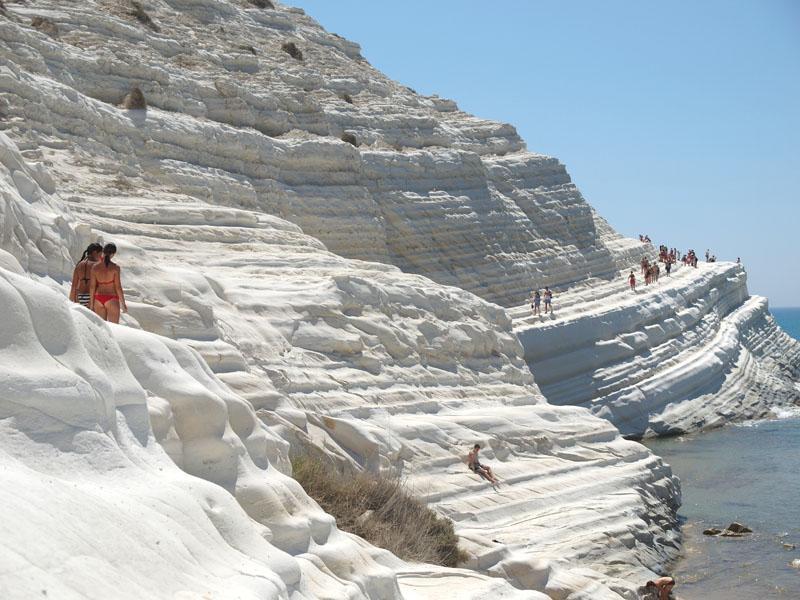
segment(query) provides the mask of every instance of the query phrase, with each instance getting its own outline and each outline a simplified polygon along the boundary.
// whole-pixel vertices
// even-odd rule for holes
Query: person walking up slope
[[[633,270],[631,270],[629,277],[628,275],[629,286],[630,284],[630,289],[635,292],[636,288],[636,278]]]
[[[84,252],[80,260],[74,269],[69,298],[73,302],[78,303],[88,308],[90,304],[90,285],[91,279],[90,275],[93,267],[100,260],[100,256],[103,246],[95,242],[90,244]]]
[[[107,243],[103,248],[103,259],[94,265],[91,270],[90,289],[90,304],[89,308],[105,320],[115,323],[119,323],[120,311],[127,312],[127,308],[121,283],[121,268],[111,261],[117,249],[113,243]]]

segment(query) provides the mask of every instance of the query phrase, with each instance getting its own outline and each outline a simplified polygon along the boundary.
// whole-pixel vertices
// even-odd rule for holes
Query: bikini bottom
[[[114,294],[95,294],[95,300],[99,302],[104,306],[108,302],[114,300],[118,300],[118,296]]]

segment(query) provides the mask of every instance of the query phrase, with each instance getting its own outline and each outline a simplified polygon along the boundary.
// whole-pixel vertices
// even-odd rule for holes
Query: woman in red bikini
[[[108,243],[103,248],[103,260],[94,265],[91,270],[90,285],[90,309],[107,321],[119,323],[120,311],[127,312],[127,308],[120,279],[121,268],[111,261],[117,249],[113,243]]]

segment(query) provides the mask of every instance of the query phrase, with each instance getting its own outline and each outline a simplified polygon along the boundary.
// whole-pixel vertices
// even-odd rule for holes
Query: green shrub
[[[454,567],[468,558],[465,552],[458,547],[458,539],[451,521],[438,515],[419,500],[411,496],[403,482],[396,478],[374,476],[370,474],[342,475],[318,459],[303,457],[292,459],[293,476],[324,510],[335,517],[339,528],[357,535],[375,545],[386,549],[405,560]]]

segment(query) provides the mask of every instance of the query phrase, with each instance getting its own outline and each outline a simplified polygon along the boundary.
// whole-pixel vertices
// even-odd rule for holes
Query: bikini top
[[[114,278],[112,275],[112,280],[108,281],[101,281],[97,280],[97,285],[109,285],[113,283],[114,283]]]

